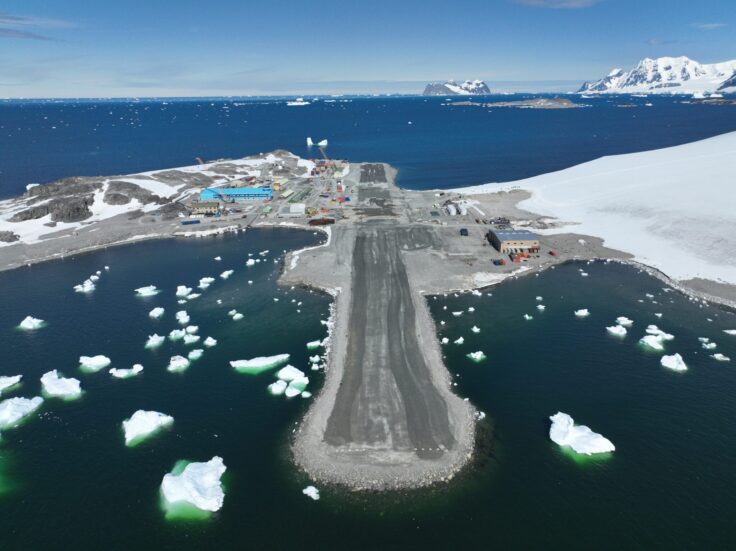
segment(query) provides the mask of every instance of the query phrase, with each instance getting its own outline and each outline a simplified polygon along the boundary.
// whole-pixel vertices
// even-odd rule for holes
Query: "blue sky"
[[[341,0],[215,0],[203,1],[127,0],[93,2],[89,0],[4,0],[0,7],[0,97],[181,96],[379,92],[420,92],[424,83],[431,80],[483,78],[495,89],[570,89],[580,81],[602,77],[616,66],[629,67],[644,57],[685,55],[705,63],[736,58],[736,11],[733,0],[680,1],[668,0],[380,0],[361,1]]]

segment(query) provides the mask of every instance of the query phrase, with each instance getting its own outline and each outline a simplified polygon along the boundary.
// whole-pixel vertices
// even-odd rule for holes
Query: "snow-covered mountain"
[[[605,77],[597,81],[584,83],[578,92],[583,93],[703,93],[717,91],[736,71],[736,60],[712,64],[702,64],[683,56],[684,57],[663,57],[655,59],[646,58],[641,61],[629,72],[617,67]]]
[[[490,94],[490,90],[484,81],[480,80],[467,80],[463,83],[459,84],[452,80],[443,83],[437,82],[431,83],[426,86],[423,95],[426,96],[465,95],[479,95]]]
[[[732,76],[722,84],[719,88],[720,91],[724,90],[734,88],[732,89],[736,90],[736,72],[734,72]]]

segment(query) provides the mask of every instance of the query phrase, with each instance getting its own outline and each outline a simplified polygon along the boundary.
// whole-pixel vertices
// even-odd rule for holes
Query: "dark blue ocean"
[[[287,107],[285,100],[265,99],[97,100],[71,101],[48,100],[0,102],[0,198],[22,193],[27,183],[42,183],[73,175],[109,175],[194,164],[197,156],[207,160],[244,156],[281,148],[303,156],[317,155],[306,148],[306,137],[329,140],[328,155],[353,161],[386,161],[399,168],[399,185],[413,189],[439,188],[499,181],[509,181],[561,169],[602,156],[673,146],[736,130],[736,107],[688,104],[685,97],[613,98],[575,99],[591,105],[588,109],[539,110],[443,106],[445,98],[393,97],[323,99],[303,107]],[[528,96],[492,96],[484,101],[504,101]],[[632,104],[637,107],[623,108],[620,104]]]

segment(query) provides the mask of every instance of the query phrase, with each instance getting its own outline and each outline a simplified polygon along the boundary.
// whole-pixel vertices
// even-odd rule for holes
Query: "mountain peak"
[[[451,79],[444,82],[433,82],[428,84],[425,88],[423,95],[428,96],[463,95],[486,95],[491,93],[485,82],[481,80],[465,80],[462,84],[458,84]]]

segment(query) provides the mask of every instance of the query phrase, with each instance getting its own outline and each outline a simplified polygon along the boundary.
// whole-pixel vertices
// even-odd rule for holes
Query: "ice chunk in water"
[[[153,296],[159,293],[158,288],[154,285],[150,285],[134,289],[137,295],[142,297]]]
[[[209,347],[213,347],[217,345],[217,340],[209,336],[203,341],[204,346]]]
[[[228,313],[229,316],[232,316],[236,314],[237,312],[237,310],[233,309],[231,309]]]
[[[15,426],[24,418],[31,414],[43,404],[43,397],[24,398],[20,397],[15,397],[4,400],[0,403],[0,428],[4,429]]]
[[[717,343],[713,342],[703,342],[702,344],[701,342],[701,347],[706,350],[712,350],[716,348],[717,348]]]
[[[585,317],[589,316],[590,313],[588,309],[581,309],[574,311],[574,315],[578,317]]]
[[[536,299],[536,301],[540,302],[543,301],[543,297],[541,296],[537,296]]]
[[[4,391],[18,384],[22,380],[22,375],[17,375],[15,376],[0,376],[0,395]]]
[[[279,379],[289,382],[300,378],[304,378],[305,374],[300,370],[291,365],[287,365],[278,371],[276,375]]]
[[[190,363],[188,359],[180,355],[176,355],[171,358],[167,370],[171,372],[178,372],[186,370],[190,365]]]
[[[215,259],[213,260],[217,261],[221,261],[222,260],[221,256],[217,256],[213,258]]]
[[[480,328],[474,325],[471,329],[472,332],[475,333],[479,333],[481,331]]]
[[[186,333],[191,334],[195,334],[198,332],[199,328],[198,326],[190,325],[185,328]]]
[[[615,447],[611,441],[601,435],[594,432],[586,426],[582,425],[575,425],[573,419],[567,414],[560,412],[550,417],[552,423],[549,434],[551,440],[561,446],[568,446],[578,453],[588,455],[615,451]]]
[[[279,380],[269,385],[268,386],[268,391],[273,395],[277,396],[283,394],[289,384],[284,380]]]
[[[307,349],[310,350],[314,350],[322,346],[322,342],[319,340],[314,340],[316,341],[311,341],[306,344]]]
[[[154,411],[137,410],[130,418],[123,421],[122,426],[125,433],[125,445],[134,445],[139,443],[159,431],[164,427],[169,426],[174,423],[174,418],[168,415]]]
[[[246,266],[250,267],[255,265],[256,261],[255,260],[251,258],[246,261]]]
[[[19,328],[25,330],[35,330],[43,327],[45,324],[44,320],[33,317],[29,315],[20,322]]]
[[[312,355],[314,356],[310,356],[309,359],[310,363],[319,363],[321,358],[320,357],[319,355]]]
[[[524,319],[528,321],[533,319],[533,316],[532,316],[528,314],[524,314]]]
[[[234,321],[238,321],[242,319],[243,319],[244,315],[243,314],[238,312],[233,315],[232,318]]]
[[[191,293],[185,298],[188,300],[193,300],[201,296],[201,294],[199,293]]]
[[[303,489],[302,493],[307,496],[314,500],[319,500],[320,498],[319,490],[315,487],[310,485]]]
[[[309,382],[309,379],[306,377],[297,377],[291,381],[285,391],[285,395],[288,399],[296,396],[302,393],[305,389]]]
[[[92,357],[86,356],[81,356],[79,360],[81,368],[85,369],[92,372],[96,372],[110,365],[111,361],[109,358],[103,355],[97,355]]]
[[[475,308],[471,306],[466,310],[470,313],[471,313],[475,311]]]
[[[726,329],[728,330],[723,330],[723,332],[729,335],[733,335],[732,336],[736,335],[736,329]]]
[[[60,377],[56,369],[44,374],[40,380],[46,395],[50,397],[57,397],[72,398],[80,396],[82,392],[79,379]]]
[[[234,272],[234,270],[226,270],[220,274],[220,277],[225,280],[229,278]]]
[[[723,355],[725,354],[720,353],[716,353],[711,355],[712,358],[718,361],[726,362],[730,361],[730,357]]]
[[[215,279],[216,278],[207,276],[207,277],[200,278],[198,287],[203,290],[208,288],[215,280]]]
[[[649,325],[646,330],[647,334],[656,336],[662,341],[669,341],[674,339],[674,336],[665,332],[660,329],[655,325]]]
[[[706,337],[698,337],[698,341],[702,343],[706,343],[710,342],[710,338]]]
[[[620,337],[624,337],[627,333],[627,329],[623,326],[619,325],[605,327],[610,334]]]
[[[169,473],[164,476],[161,486],[161,491],[165,501],[170,504],[184,502],[204,511],[217,511],[222,507],[224,500],[224,492],[220,480],[226,469],[221,457],[216,456],[206,463],[189,463],[180,474]]]
[[[464,312],[462,311],[453,311],[452,314],[453,316],[457,317],[461,316]]]
[[[662,318],[663,314],[661,313],[655,313],[654,315],[659,318]]]
[[[630,319],[624,316],[620,316],[616,318],[616,322],[620,325],[626,327],[630,327],[634,322]]]
[[[178,311],[176,314],[176,318],[178,322],[182,325],[187,325],[191,319],[186,311],[182,310],[183,311]]]
[[[476,289],[475,289],[470,292],[475,296],[482,296],[482,292]]]
[[[441,340],[442,345],[443,344],[445,344],[449,343],[449,339],[445,337],[444,336]]]
[[[80,293],[91,293],[96,289],[96,285],[91,278],[86,280],[82,284],[74,285],[74,291]],[[91,277],[96,277],[95,275]]]
[[[157,334],[154,334],[149,336],[145,346],[145,348],[156,348],[163,344],[165,337]],[[176,340],[173,337],[172,340]],[[174,331],[179,331],[178,329]]]
[[[154,307],[149,313],[149,317],[156,319],[160,318],[164,314],[165,310],[163,307]]]
[[[468,358],[474,362],[478,363],[483,361],[488,357],[481,351],[475,351],[477,352],[472,352],[466,355]]]
[[[128,369],[123,369],[111,368],[108,372],[114,377],[124,379],[133,377],[137,375],[144,370],[142,364],[135,364],[132,368]]]
[[[185,334],[183,339],[185,344],[187,345],[192,344],[200,340],[200,336],[191,334]]]
[[[662,366],[672,370],[679,371],[686,371],[687,367],[683,359],[679,353],[675,353],[674,355],[666,355],[662,356],[661,361]]]
[[[247,360],[240,360],[230,361],[231,366],[241,373],[250,374],[258,374],[270,370],[286,363],[289,360],[290,354],[280,354],[278,355],[263,357],[258,357]]]
[[[657,351],[662,351],[664,348],[660,337],[655,335],[647,335],[640,339],[639,343],[647,347]]]
[[[176,291],[176,296],[179,297],[187,297],[191,292],[192,290],[193,289],[184,285],[178,285]]]
[[[188,359],[192,361],[197,360],[201,358],[203,354],[203,349],[194,349],[190,351],[188,355]]]
[[[546,309],[545,305],[541,304],[539,304],[535,307],[540,311],[544,311]]]
[[[460,337],[454,341],[453,340],[454,344],[460,345],[464,343],[464,337],[460,336],[462,337]]]
[[[173,341],[179,340],[183,338],[186,334],[186,331],[183,329],[173,329],[169,334],[169,339]]]

